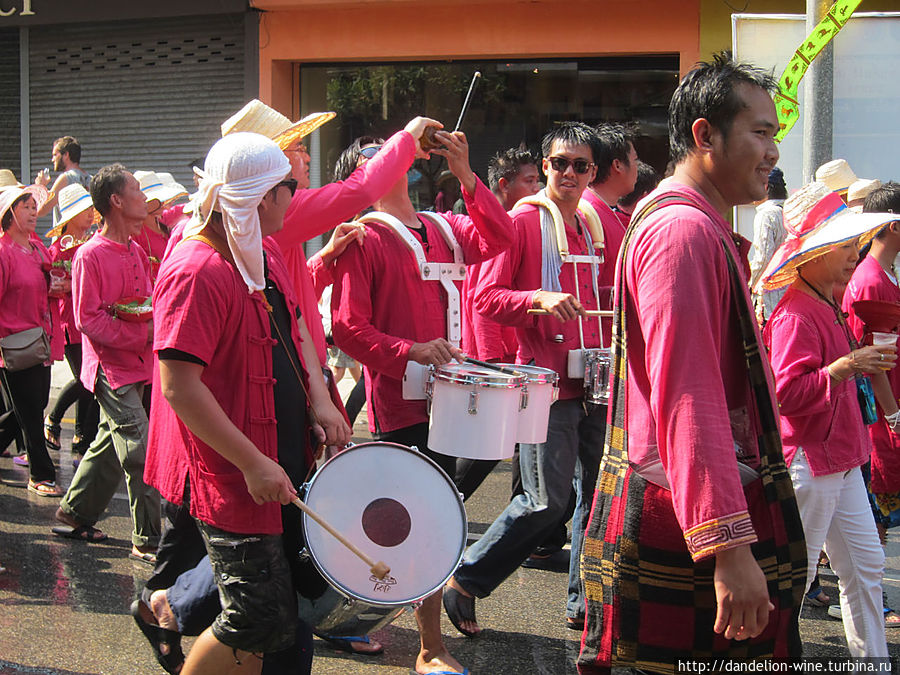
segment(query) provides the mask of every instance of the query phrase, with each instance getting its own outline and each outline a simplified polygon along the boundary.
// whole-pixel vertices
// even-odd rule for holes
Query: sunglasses
[[[298,180],[291,178],[287,178],[277,184],[272,188],[270,192],[276,193],[278,189],[283,186],[288,188],[293,198],[298,186]]]
[[[367,159],[372,159],[378,152],[382,147],[382,145],[375,146],[370,146],[359,149],[359,154],[363,157]]]
[[[564,157],[552,156],[547,158],[550,163],[552,168],[557,172],[564,173],[571,164],[576,174],[586,174],[594,164],[594,163],[581,158],[573,160]]]

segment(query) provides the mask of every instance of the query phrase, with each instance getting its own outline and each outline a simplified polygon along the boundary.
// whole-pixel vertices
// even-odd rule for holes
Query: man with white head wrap
[[[297,509],[278,507],[289,504],[308,467],[310,448],[297,448],[297,438],[308,438],[310,426],[320,440],[343,446],[351,432],[331,401],[314,348],[300,315],[292,284],[279,249],[267,236],[279,229],[297,182],[288,177],[290,165],[278,146],[258,134],[238,133],[219,140],[210,151],[201,178],[195,217],[185,229],[185,237],[164,261],[154,294],[155,338],[159,383],[154,393],[147,479],[173,504],[189,503],[190,513],[196,519],[212,562],[223,606],[227,608],[197,640],[181,673],[222,673],[243,659],[242,652],[271,653],[293,650],[296,661],[296,573],[290,568],[299,546],[297,526],[281,526]],[[246,584],[222,583],[246,574]],[[261,582],[253,569],[270,572]],[[311,650],[307,649],[306,673],[311,662]]]

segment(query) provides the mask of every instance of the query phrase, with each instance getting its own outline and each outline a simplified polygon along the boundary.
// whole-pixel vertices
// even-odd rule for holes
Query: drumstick
[[[459,131],[465,114],[469,105],[470,101],[476,82],[481,76],[480,71],[475,71],[458,119],[454,132]]]
[[[613,317],[615,313],[611,310],[585,310],[585,315],[589,317]],[[527,310],[527,314],[538,315],[548,315],[552,314],[548,310],[531,308]]]
[[[479,360],[467,356],[463,358],[465,362],[469,363],[493,370],[516,376],[520,376],[524,374],[519,371],[492,363]]]
[[[321,516],[296,496],[291,502],[299,508],[352,552],[362,560],[370,567],[370,571],[379,579],[384,579],[391,570],[384,562],[380,561],[376,562],[325,521]]]

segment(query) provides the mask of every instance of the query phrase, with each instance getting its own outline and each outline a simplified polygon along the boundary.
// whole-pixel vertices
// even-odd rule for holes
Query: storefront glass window
[[[554,121],[581,120],[593,125],[603,121],[617,121],[635,124],[638,134],[637,149],[641,158],[663,171],[667,160],[666,110],[678,80],[678,55],[590,58],[538,61],[483,61],[374,64],[313,64],[300,66],[300,108],[303,114],[320,110],[337,111],[337,119],[321,128],[318,159],[323,181],[330,180],[334,163],[342,149],[358,136],[368,134],[387,136],[404,126],[409,119],[420,114],[439,120],[450,130],[455,125],[474,71],[483,73],[461,128],[469,138],[471,167],[486,181],[487,160],[499,151],[522,144],[538,152],[541,138]],[[432,206],[441,172],[447,168],[442,158],[434,157],[428,162],[418,161],[411,176],[410,189],[415,205],[422,209]]]

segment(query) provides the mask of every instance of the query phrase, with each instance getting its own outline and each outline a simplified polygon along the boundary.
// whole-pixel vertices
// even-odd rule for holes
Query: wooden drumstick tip
[[[371,567],[371,571],[376,578],[380,579],[384,579],[390,572],[390,568],[382,561],[378,561],[375,565]]]

